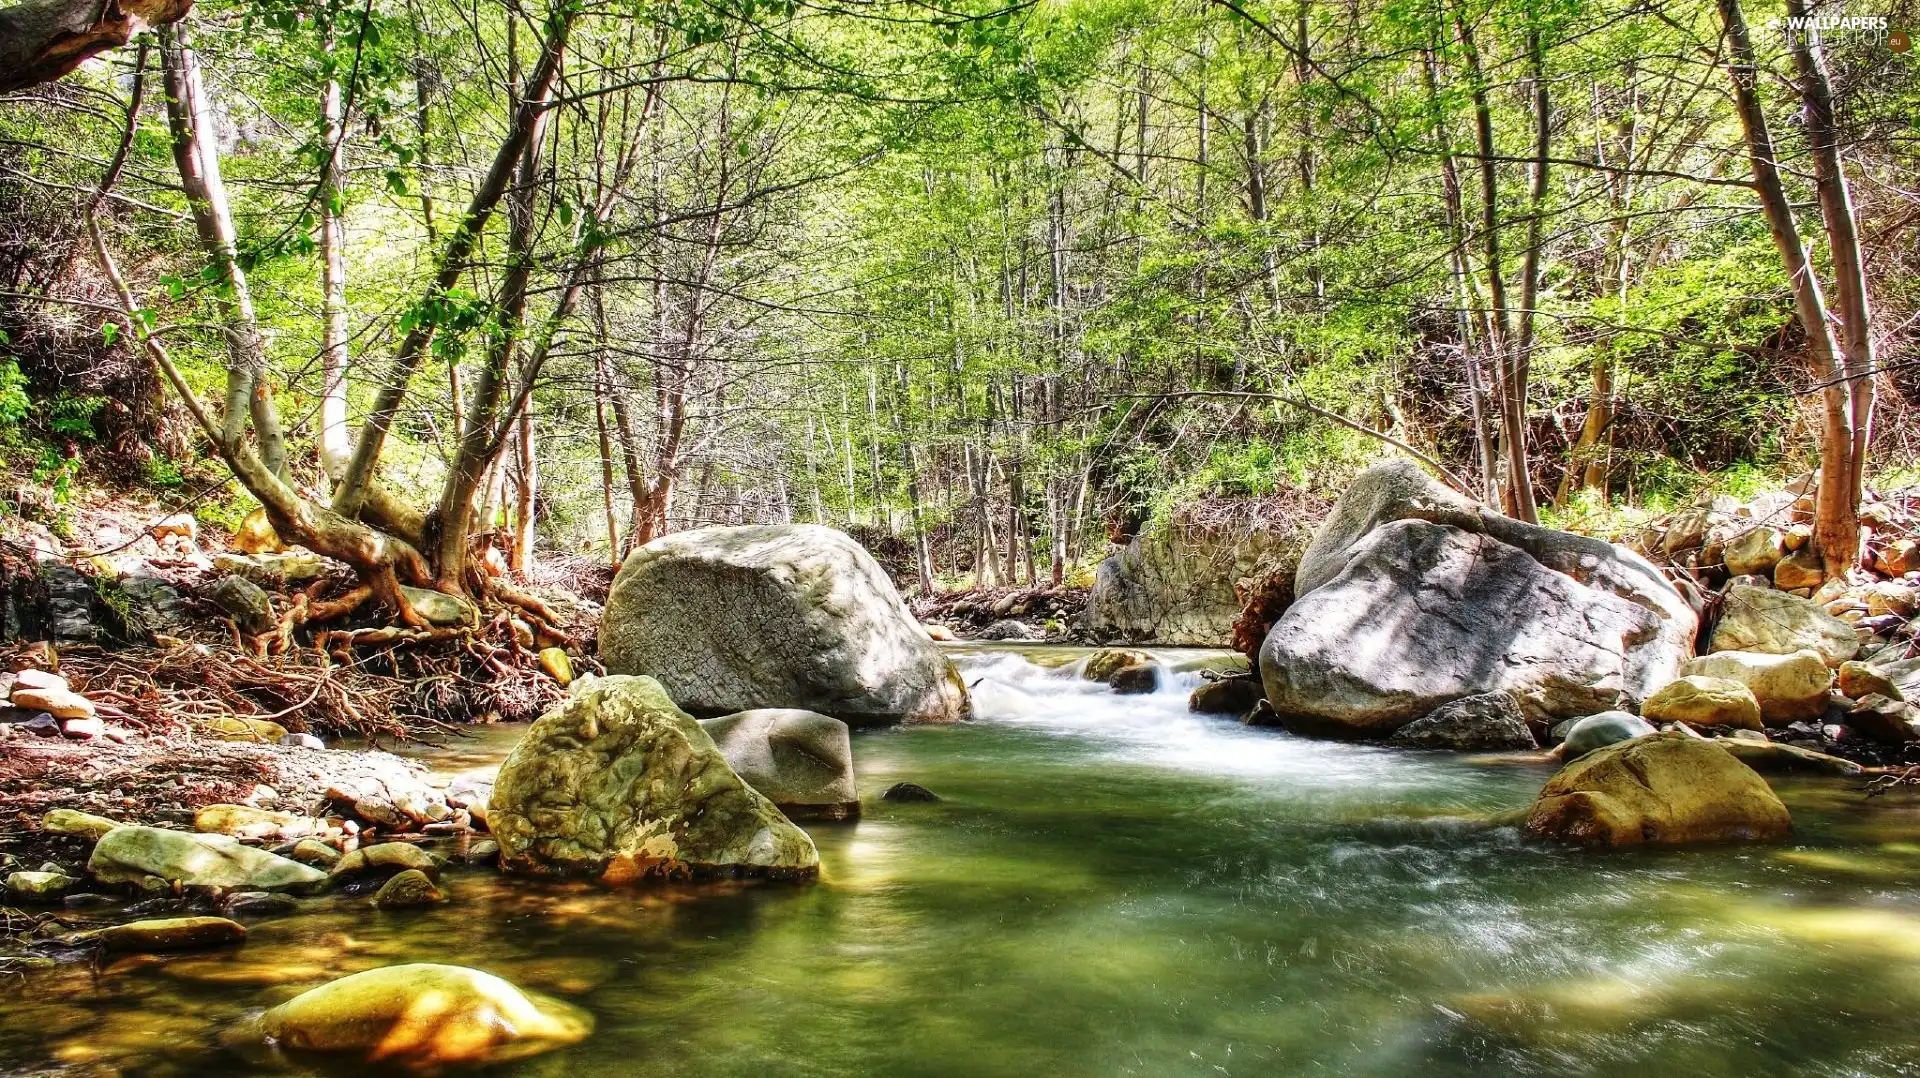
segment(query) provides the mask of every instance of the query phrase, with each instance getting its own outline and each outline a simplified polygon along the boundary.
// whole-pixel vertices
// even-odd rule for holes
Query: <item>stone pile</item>
[[[117,722],[122,713],[111,705],[100,703],[73,689],[64,677],[35,667],[16,671],[0,672],[0,741],[16,738],[61,738],[77,741],[106,740],[123,744],[133,741],[138,735]]]

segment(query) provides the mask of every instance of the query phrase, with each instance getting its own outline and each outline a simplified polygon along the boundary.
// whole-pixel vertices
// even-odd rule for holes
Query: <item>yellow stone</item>
[[[257,509],[247,515],[235,532],[230,544],[233,550],[245,554],[278,553],[284,551],[286,547],[268,518],[264,509]]]
[[[96,841],[115,828],[122,826],[119,822],[108,818],[72,809],[56,809],[48,812],[43,818],[41,826],[42,830],[53,833],[78,835]]]
[[[364,971],[312,989],[235,1028],[226,1039],[231,1047],[269,1059],[276,1053],[320,1053],[431,1072],[451,1066],[492,1064],[533,1055],[580,1042],[592,1031],[592,1016],[565,1003],[522,990],[497,976],[471,968],[437,964],[404,964]]]
[[[539,664],[562,688],[566,687],[572,682],[574,675],[569,657],[563,648],[556,647],[548,647],[538,653]]]
[[[1527,816],[1527,829],[1536,834],[1597,847],[1773,840],[1789,836],[1793,824],[1785,806],[1755,771],[1713,743],[1677,731],[1638,738],[1599,749],[1566,766],[1547,783]]]
[[[237,716],[223,716],[210,721],[204,728],[218,740],[273,744],[288,733],[285,727],[271,721]]]

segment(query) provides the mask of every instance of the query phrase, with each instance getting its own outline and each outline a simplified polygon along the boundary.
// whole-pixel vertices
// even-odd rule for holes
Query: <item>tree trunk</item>
[[[1729,72],[1756,192],[1792,288],[1796,312],[1806,336],[1811,369],[1816,383],[1822,387],[1823,418],[1820,450],[1821,470],[1817,489],[1813,539],[1829,575],[1840,576],[1857,564],[1861,543],[1858,501],[1853,491],[1855,431],[1852,394],[1842,373],[1832,319],[1820,282],[1809,259],[1780,177],[1775,150],[1757,91],[1758,65],[1739,0],[1716,0],[1731,49]]]
[[[322,89],[322,136],[327,148],[321,187],[320,248],[322,260],[322,300],[323,304],[322,367],[323,382],[318,449],[322,470],[330,479],[338,479],[345,471],[351,451],[348,423],[347,375],[348,365],[348,313],[345,298],[344,214],[345,182],[345,117],[342,87],[337,77],[328,75]],[[330,61],[334,50],[334,35],[329,31],[323,48]]]
[[[1805,125],[1813,158],[1815,184],[1833,268],[1833,311],[1839,322],[1838,340],[1851,420],[1850,458],[1845,493],[1853,528],[1832,537],[1838,549],[1821,548],[1831,574],[1839,567],[1852,568],[1859,560],[1860,535],[1856,513],[1864,490],[1864,475],[1872,432],[1877,364],[1871,333],[1871,305],[1850,189],[1841,157],[1833,96],[1817,31],[1791,36]],[[1789,17],[1805,17],[1811,14],[1807,0],[1786,0]]]
[[[64,77],[86,60],[109,49],[125,45],[144,30],[179,21],[190,11],[192,0],[24,0],[0,10],[0,94],[10,93]]]
[[[378,463],[393,421],[408,394],[409,383],[437,331],[436,311],[446,303],[469,265],[492,214],[507,191],[529,143],[533,141],[549,108],[576,8],[564,7],[550,21],[540,57],[519,96],[508,131],[485,176],[439,257],[435,277],[423,300],[412,311],[413,320],[369,413],[334,497],[334,510],[347,517],[357,516],[368,502]]]

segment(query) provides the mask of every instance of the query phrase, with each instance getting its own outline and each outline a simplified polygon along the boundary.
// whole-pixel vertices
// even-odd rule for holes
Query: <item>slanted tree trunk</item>
[[[59,79],[98,53],[124,45],[144,30],[176,22],[189,12],[193,0],[24,0],[0,10],[0,93],[9,93]]]
[[[471,262],[489,220],[506,193],[528,144],[534,139],[547,112],[577,7],[560,7],[550,21],[539,58],[521,91],[505,138],[438,259],[435,276],[424,297],[409,314],[413,323],[403,340],[364,423],[348,465],[337,486],[332,507],[341,515],[353,517],[369,506],[376,468],[394,419],[407,396],[411,380],[439,328],[437,317]]]
[[[1829,575],[1839,576],[1857,564],[1861,546],[1856,477],[1855,401],[1833,328],[1834,318],[1799,231],[1781,179],[1775,149],[1757,91],[1758,64],[1739,0],[1716,0],[1731,52],[1729,74],[1756,192],[1791,286],[1796,313],[1806,336],[1810,368],[1822,395],[1821,467],[1816,499],[1813,541]],[[1831,200],[1837,210],[1842,209],[1844,187]],[[1824,78],[1802,80],[1803,97],[1810,83],[1826,84]],[[1837,168],[1837,160],[1819,167],[1821,173]],[[1823,197],[1823,212],[1831,199]],[[1865,303],[1863,288],[1858,303]]]

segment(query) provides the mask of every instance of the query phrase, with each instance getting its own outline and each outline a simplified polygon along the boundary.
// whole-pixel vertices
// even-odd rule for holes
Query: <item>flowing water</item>
[[[1920,809],[1892,798],[1868,803],[1838,779],[1780,784],[1800,831],[1794,845],[1605,855],[1548,848],[1462,819],[1526,804],[1549,773],[1545,766],[1307,741],[1185,711],[1191,673],[1149,696],[1122,697],[1053,669],[1079,652],[981,645],[954,653],[976,693],[979,722],[859,734],[853,743],[868,815],[856,824],[812,825],[824,866],[814,885],[729,885],[614,892],[503,879],[481,869],[450,874],[454,904],[426,912],[376,913],[347,895],[315,900],[317,912],[256,922],[244,947],[216,955],[120,959],[97,970],[71,966],[0,984],[0,1073],[258,1074],[216,1047],[219,1029],[327,977],[403,960],[467,963],[570,1000],[596,1015],[598,1031],[580,1046],[501,1068],[504,1075],[780,1076],[1585,1075],[1886,1075],[1920,1072]],[[434,755],[448,769],[498,762],[516,732],[502,727]],[[884,804],[880,790],[910,780],[940,793],[939,804]]]

